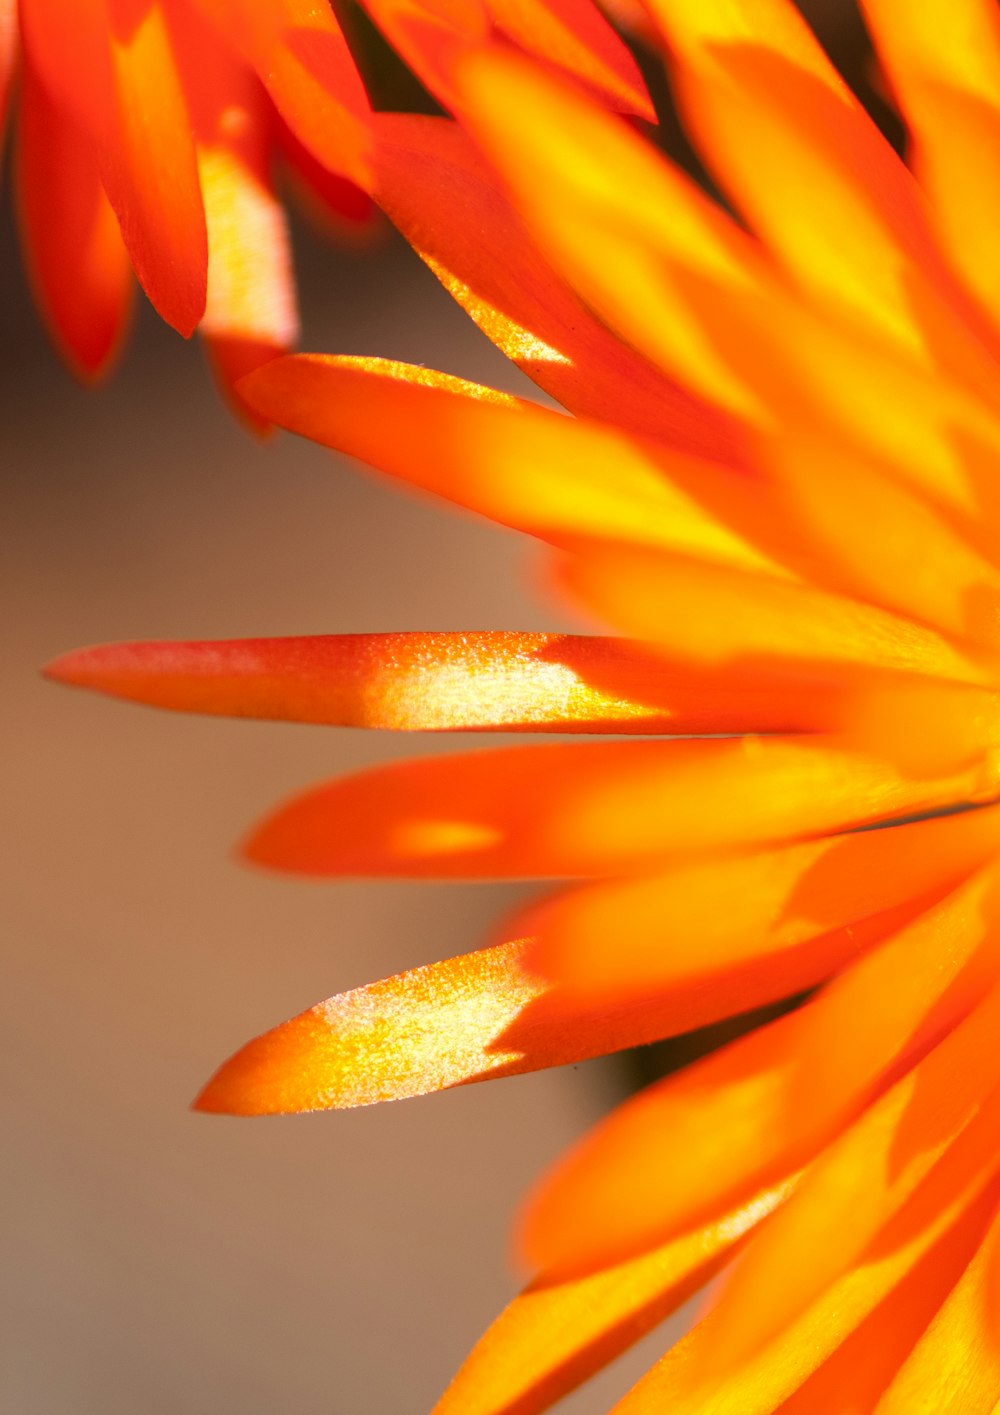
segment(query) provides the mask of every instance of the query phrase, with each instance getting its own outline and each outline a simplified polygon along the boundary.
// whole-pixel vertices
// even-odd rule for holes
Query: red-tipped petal
[[[677,670],[631,641],[557,634],[486,632],[373,634],[208,642],[125,643],[75,651],[46,666],[47,676],[64,683],[175,710],[404,730],[472,730],[661,733],[677,734],[815,728],[829,721],[829,696],[824,692],[791,700],[786,686],[708,675],[704,679]]]
[[[98,149],[102,181],[120,222],[122,236],[140,282],[161,316],[185,336],[191,335],[205,309],[208,253],[205,217],[200,188],[193,130],[167,25],[160,4],[150,5],[138,23],[121,21],[111,31],[113,99]]]
[[[15,180],[23,250],[36,301],[59,351],[81,379],[91,382],[106,372],[121,346],[127,326],[133,286],[132,272],[116,219],[102,187],[92,138],[66,111],[52,103],[29,58],[22,65]]]

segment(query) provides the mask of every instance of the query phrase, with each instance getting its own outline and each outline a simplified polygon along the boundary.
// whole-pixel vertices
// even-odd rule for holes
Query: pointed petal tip
[[[57,657],[42,665],[39,671],[44,678],[68,686],[94,688],[100,686],[99,681],[103,655],[103,651],[97,647],[70,651]]]
[[[248,1117],[266,1112],[240,1102],[239,1088],[232,1085],[232,1068],[230,1059],[222,1065],[196,1095],[190,1103],[189,1107],[192,1112],[203,1114]]]
[[[246,1062],[248,1053],[252,1053],[253,1046],[252,1042],[241,1048],[220,1065],[189,1104],[193,1112],[216,1115],[228,1115],[245,1117],[269,1113],[268,1105],[254,1104],[252,1083],[248,1088],[248,1069]],[[253,1067],[249,1067],[251,1084]]]
[[[171,644],[121,642],[93,646],[71,651],[52,660],[41,668],[42,676],[68,686],[84,688],[114,696],[139,701],[157,701],[153,689],[158,679],[170,670]]]
[[[293,858],[282,843],[282,832],[274,828],[278,813],[272,813],[254,825],[246,836],[235,845],[236,858],[242,863],[273,872],[300,874],[311,873]]]

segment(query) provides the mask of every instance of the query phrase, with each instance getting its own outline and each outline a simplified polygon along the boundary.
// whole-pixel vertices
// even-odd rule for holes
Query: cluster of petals
[[[475,1348],[438,1407],[441,1415],[527,1415],[546,1408],[716,1277],[704,1316],[617,1406],[620,1415],[988,1414],[1000,1400],[1000,804],[1000,265],[1000,14],[992,0],[863,0],[884,78],[910,132],[909,165],[899,160],[788,0],[647,0],[685,126],[729,207],[711,201],[602,96],[507,46],[484,44],[453,67],[459,120],[390,116],[374,125],[379,201],[456,298],[565,413],[429,371],[371,359],[298,355],[258,368],[240,387],[257,414],[549,545],[552,584],[603,628],[602,635],[472,632],[115,646],[78,652],[53,667],[63,680],[175,709],[386,728],[558,733],[559,740],[402,761],[319,786],[278,809],[247,842],[251,860],[304,875],[538,879],[558,883],[501,926],[490,946],[334,997],[251,1042],[221,1068],[199,1099],[203,1109],[248,1114],[358,1105],[579,1060],[806,995],[801,1006],[629,1099],[541,1179],[519,1219],[518,1249],[536,1275]]]
[[[311,205],[342,230],[370,222],[375,171],[372,110],[342,30],[327,0],[0,0],[0,126],[10,95],[15,105],[15,182],[25,259],[38,305],[58,350],[81,378],[92,381],[108,369],[124,339],[136,279],[162,317],[186,337],[199,328],[218,379],[241,414],[257,421],[234,387],[242,375],[295,345],[298,320],[287,225],[275,188],[276,172],[296,182]],[[453,102],[452,75],[457,57],[492,33],[526,45],[550,42],[561,64],[628,111],[645,111],[645,94],[629,52],[588,0],[458,0],[452,10],[429,1],[369,0],[367,9],[445,106]]]

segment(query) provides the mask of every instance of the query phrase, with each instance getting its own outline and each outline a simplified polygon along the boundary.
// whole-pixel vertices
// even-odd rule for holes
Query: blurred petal
[[[18,40],[18,9],[17,0],[0,0],[0,144],[2,144],[5,129],[9,94],[17,60]]]
[[[814,547],[805,570],[808,577],[825,587],[849,593],[961,639],[972,639],[996,650],[1000,645],[1000,578],[995,551],[979,550],[918,493],[885,473],[884,467],[821,439],[789,435],[778,438],[761,460],[781,483],[781,509],[775,517],[787,537],[801,523],[803,538]],[[865,517],[858,517],[858,505],[865,506]]]
[[[528,52],[575,78],[612,108],[655,122],[656,115],[638,66],[627,48],[590,0],[487,0],[487,7],[497,31]]]
[[[962,369],[972,380],[961,383],[900,354],[880,340],[793,297],[759,245],[626,125],[513,55],[492,50],[468,58],[462,68],[468,124],[510,188],[514,202],[545,254],[600,316],[675,380],[774,438],[798,428],[887,458],[894,471],[939,502],[996,521],[1000,513],[988,488],[998,440],[996,369],[991,361]]]
[[[38,305],[57,348],[79,377],[90,382],[105,373],[120,349],[129,317],[133,285],[131,269],[115,217],[101,183],[93,143],[67,113],[52,103],[28,59],[22,64],[15,178],[23,254]]]
[[[453,295],[496,345],[543,389],[575,413],[611,419],[623,426],[654,435],[690,452],[727,459],[741,455],[738,429],[720,411],[696,399],[664,377],[615,336],[580,302],[532,243],[490,169],[459,126],[445,120],[414,115],[376,115],[376,161],[379,202]]]
[[[789,1399],[780,1404],[775,1415],[845,1415],[846,1410],[871,1411],[958,1280],[983,1239],[984,1230],[993,1218],[998,1196],[988,1190],[969,1209],[963,1219],[916,1262],[898,1284],[858,1324]]]
[[[193,131],[161,6],[146,0],[137,19],[131,12],[114,23],[111,38],[114,98],[99,148],[102,181],[120,222],[122,236],[139,281],[161,316],[185,336],[192,334],[205,309],[208,253],[206,227],[199,181]]]
[[[692,553],[781,574],[781,567],[709,508],[712,499],[745,507],[747,516],[765,520],[759,491],[724,468],[673,455],[671,480],[663,475],[659,452],[609,425],[570,418],[433,370],[378,359],[301,355],[274,362],[243,381],[241,392],[262,416],[507,525],[561,543],[585,533],[686,548]]]
[[[235,382],[260,364],[287,351],[297,337],[298,327],[290,247],[284,212],[271,187],[270,170],[271,106],[255,76],[233,56],[208,23],[193,11],[176,10],[172,16],[172,32],[179,55],[196,139],[198,171],[206,215],[209,254],[206,308],[199,327],[224,394],[238,413],[262,431],[264,427],[236,392]]]
[[[220,383],[237,410],[257,424],[258,420],[239,393],[238,382],[257,367],[287,352],[299,335],[289,239],[284,213],[261,168],[246,161],[243,155],[223,138],[218,144],[199,147],[199,170],[208,226],[209,254],[207,302],[200,328]]]
[[[19,0],[18,9],[23,46],[51,101],[65,110],[97,143],[110,121],[115,86],[109,38],[107,0]]]
[[[977,780],[975,770],[962,776],[913,781],[890,765],[820,738],[771,738],[654,742],[546,744],[397,762],[316,787],[288,803],[260,825],[244,847],[250,859],[274,868],[315,875],[450,878],[564,878],[650,872],[673,854],[797,839],[931,809],[965,799]]]
[[[655,122],[655,113],[633,55],[590,0],[472,0],[363,0],[366,10],[415,74],[445,107],[461,106],[454,82],[455,65],[462,55],[486,41],[492,29],[553,68],[572,75],[603,104]]]
[[[290,129],[272,103],[271,125],[275,134],[275,141],[283,159],[286,177],[293,187],[296,204],[328,236],[339,243],[364,244],[377,238],[383,230],[380,214],[371,197],[354,182],[327,169]]]
[[[1000,316],[1000,288],[995,259],[995,233],[1000,227],[1000,17],[992,0],[955,0],[947,6],[930,7],[901,0],[862,0],[862,8],[896,99],[901,104],[912,139],[910,161],[930,200],[932,221],[954,267],[996,321]]]
[[[745,375],[735,373],[718,351],[692,298],[703,285],[732,305],[735,300],[770,303],[763,261],[756,244],[686,176],[664,159],[627,126],[563,82],[498,49],[477,54],[462,65],[463,117],[510,187],[518,208],[549,259],[609,323],[685,386],[728,411],[759,421],[762,411]]]
[[[786,0],[703,0],[693,7],[687,0],[649,0],[668,46],[685,118],[707,160],[750,223],[802,287],[907,346],[926,351],[929,332],[933,359],[969,338],[955,314],[967,314],[958,291],[953,288],[929,234],[924,207],[912,178],[829,62],[796,8]]]
[[[102,183],[120,224],[122,237],[138,279],[163,319],[188,336],[204,311],[207,263],[207,244],[191,124],[161,3],[150,0],[52,0],[25,0],[20,9],[26,51],[50,98],[80,130],[80,143],[89,140],[95,148]]]
[[[562,559],[557,574],[574,598],[620,630],[659,644],[670,656],[706,666],[739,663],[761,669],[784,662],[913,673],[958,682],[986,685],[996,678],[992,660],[965,650],[932,630],[862,602],[813,587],[679,555],[671,556],[643,547],[588,545],[584,553]],[[682,606],[698,606],[694,614]]]
[[[324,166],[368,189],[371,180],[368,100],[343,35],[330,6],[309,0],[213,0],[193,0],[196,7],[236,46],[248,64],[255,70],[288,126]]]

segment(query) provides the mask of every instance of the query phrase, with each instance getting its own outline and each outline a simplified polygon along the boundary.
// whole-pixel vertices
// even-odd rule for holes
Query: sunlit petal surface
[[[998,1208],[1000,1201],[1000,548],[1000,176],[1000,19],[993,0],[934,5],[863,0],[881,76],[908,132],[907,161],[899,159],[789,0],[654,0],[612,12],[665,60],[683,126],[726,203],[709,196],[649,138],[650,102],[629,47],[583,0],[369,0],[368,11],[452,117],[370,116],[359,89],[332,79],[347,61],[332,18],[310,6],[199,0],[230,66],[187,138],[171,118],[191,77],[164,5],[137,5],[131,29],[100,1],[24,0],[26,77],[19,163],[38,165],[40,202],[18,181],[40,305],[68,357],[90,377],[104,367],[123,320],[123,245],[150,296],[186,329],[200,298],[219,371],[246,414],[348,454],[397,482],[539,540],[556,594],[594,621],[594,634],[490,633],[463,624],[459,591],[452,632],[112,645],[69,653],[48,668],[62,682],[169,709],[381,729],[572,734],[571,738],[400,760],[298,792],[256,826],[243,848],[256,865],[304,876],[548,881],[483,946],[331,998],[247,1043],[206,1084],[198,1107],[246,1115],[362,1105],[553,1066],[721,1023],[732,1039],[631,1097],[551,1168],[522,1207],[516,1246],[533,1279],[478,1343],[438,1406],[439,1415],[534,1415],[589,1377],[714,1277],[700,1321],[616,1407],[620,1415],[988,1415],[1000,1399]],[[295,338],[287,252],[256,127],[271,103],[301,158],[367,188],[470,317],[560,408],[384,358],[281,354]],[[165,223],[151,223],[164,184],[140,162],[133,93],[140,79],[166,129],[177,201]],[[69,267],[44,215],[53,206],[82,234]],[[58,145],[83,154],[69,182],[46,157]],[[93,61],[58,87],[70,43]]]

